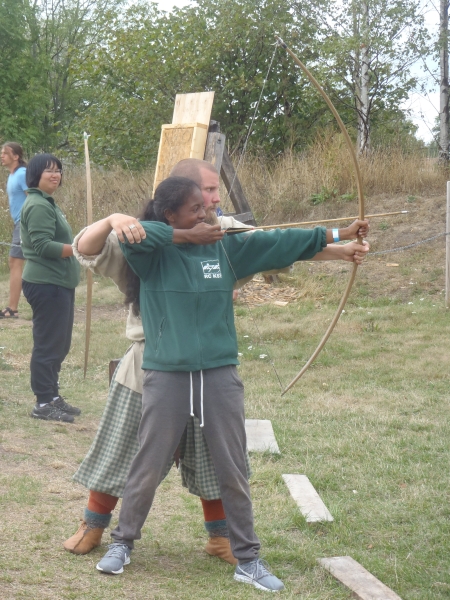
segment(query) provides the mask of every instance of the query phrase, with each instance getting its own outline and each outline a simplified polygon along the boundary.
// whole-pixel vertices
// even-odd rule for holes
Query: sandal
[[[0,318],[19,318],[18,311],[19,310],[12,310],[9,306],[2,311],[0,311]]]

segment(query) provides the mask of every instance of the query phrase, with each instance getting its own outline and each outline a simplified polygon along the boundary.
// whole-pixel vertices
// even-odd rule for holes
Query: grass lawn
[[[242,299],[235,307],[242,363],[239,370],[246,386],[247,418],[271,419],[281,452],[279,456],[253,454],[251,483],[257,532],[262,541],[262,554],[287,587],[282,597],[321,600],[351,599],[351,594],[316,564],[319,557],[350,555],[405,600],[442,600],[450,597],[450,495],[449,456],[450,436],[448,312],[444,308],[442,256],[421,246],[415,251],[378,260],[375,256],[361,269],[350,301],[323,353],[294,388],[281,399],[279,385],[266,354],[272,358],[281,381],[286,384],[309,357],[331,318],[347,276],[348,267],[302,264],[281,285],[295,287],[301,297],[284,307],[269,305],[250,308]],[[110,536],[104,535],[104,546],[81,558],[63,551],[62,542],[75,531],[87,497],[86,490],[70,479],[91,444],[107,395],[107,361],[120,356],[129,344],[124,335],[125,312],[118,291],[106,281],[96,280],[90,363],[87,378],[83,380],[84,286],[77,290],[77,314],[72,349],[61,373],[62,393],[84,412],[73,425],[33,420],[28,416],[33,404],[28,369],[31,346],[31,312],[23,300],[19,321],[0,322],[0,501],[2,516],[0,562],[0,599],[187,599],[258,598],[263,593],[233,581],[233,568],[202,552],[206,540],[199,500],[184,491],[174,468],[162,485],[130,563],[122,576],[110,577],[96,572],[95,565],[104,552]],[[333,523],[308,525],[299,513],[282,479],[284,473],[306,473],[335,518]],[[0,299],[4,305],[7,298],[7,277],[0,280]],[[383,229],[374,228],[375,238],[380,247]],[[398,267],[387,267],[386,260],[395,260]]]

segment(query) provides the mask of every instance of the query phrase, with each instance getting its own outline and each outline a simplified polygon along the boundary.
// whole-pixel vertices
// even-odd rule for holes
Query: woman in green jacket
[[[283,589],[283,584],[259,558],[260,543],[254,531],[252,508],[245,459],[246,445],[243,386],[237,373],[237,343],[233,312],[232,291],[235,281],[260,271],[285,267],[298,260],[327,260],[338,259],[361,262],[369,247],[353,242],[344,246],[331,244],[334,233],[327,229],[257,231],[229,236],[219,232],[219,241],[206,245],[192,245],[192,230],[206,219],[201,191],[193,181],[180,177],[172,177],[159,184],[142,225],[147,235],[139,244],[121,243],[125,257],[140,281],[139,297],[129,294],[128,301],[139,300],[145,337],[142,415],[138,433],[140,448],[132,463],[124,493],[118,526],[111,534],[114,542],[96,568],[104,573],[119,574],[130,561],[131,552],[152,504],[156,489],[163,477],[166,464],[175,451],[190,415],[199,418],[215,468],[227,520],[233,556],[239,561],[233,578],[263,590],[276,591]],[[355,226],[339,230],[341,240],[355,237]]]
[[[27,167],[26,178],[28,195],[21,212],[21,237],[22,249],[26,263],[23,273],[23,293],[33,310],[33,347],[30,365],[32,390],[36,397],[36,404],[31,414],[33,418],[71,422],[81,411],[67,403],[59,394],[59,374],[61,365],[70,349],[74,315],[75,289],[79,282],[79,262],[74,258],[71,244],[73,240],[72,231],[62,212],[55,202],[52,195],[62,183],[62,163],[51,154],[39,154],[31,159]]]

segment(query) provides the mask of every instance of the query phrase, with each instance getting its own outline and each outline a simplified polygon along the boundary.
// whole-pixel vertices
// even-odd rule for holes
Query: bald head
[[[219,191],[219,175],[215,167],[210,162],[192,158],[181,160],[176,164],[170,173],[170,176],[184,177],[190,179],[196,183],[201,190],[204,202],[204,206],[206,211],[206,221],[209,225],[217,223],[216,210],[220,202]]]
[[[202,181],[202,172],[205,171],[218,175],[216,168],[209,162],[202,160],[193,158],[189,158],[180,161],[175,165],[171,171],[169,176],[173,176],[184,177],[193,180],[200,188]]]

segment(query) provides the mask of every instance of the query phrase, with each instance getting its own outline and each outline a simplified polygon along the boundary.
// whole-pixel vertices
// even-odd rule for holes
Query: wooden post
[[[216,121],[210,121],[204,157],[204,160],[212,163],[220,174],[221,171],[223,155],[225,148],[225,141],[226,137],[225,134],[220,133],[220,124]]]
[[[446,307],[449,308],[450,300],[450,235],[447,234],[450,232],[450,182],[447,182],[447,203],[446,226],[446,268],[445,299]]]
[[[231,160],[225,147],[224,150],[221,171],[220,173],[230,197],[231,201],[236,212],[239,214],[251,212],[251,209],[245,196]],[[253,218],[245,222],[247,223],[256,226],[256,220]]]

